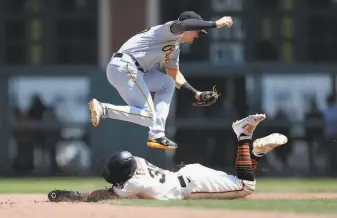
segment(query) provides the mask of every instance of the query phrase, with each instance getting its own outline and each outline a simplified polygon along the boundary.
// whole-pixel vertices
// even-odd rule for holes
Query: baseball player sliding
[[[191,11],[187,11],[180,14],[178,20],[170,21],[166,23],[149,28],[135,35],[123,44],[116,54],[114,53],[107,67],[106,72],[107,78],[110,84],[115,87],[128,106],[120,106],[101,102],[96,99],[92,99],[89,103],[89,107],[91,112],[91,121],[94,126],[98,126],[102,118],[111,118],[130,122],[149,127],[147,146],[154,148],[167,149],[173,149],[177,148],[177,144],[169,139],[165,135],[165,125],[174,91],[175,87],[189,92],[193,101],[192,105],[196,107],[203,107],[213,105],[217,100],[219,95],[213,87],[213,91],[198,91],[188,83],[179,69],[179,65],[180,43],[192,43],[194,39],[198,38],[200,33],[207,34],[204,29],[229,27],[233,26],[231,17],[224,17],[216,21],[205,21],[197,14]],[[152,99],[150,92],[156,93]],[[166,74],[162,73],[160,69],[165,69]]]
[[[237,155],[235,165],[236,175],[229,175],[224,172],[211,169],[199,164],[189,164],[181,168],[176,172],[160,169],[142,158],[132,156],[131,152],[125,151],[114,153],[107,162],[105,170],[103,174],[106,181],[113,186],[109,189],[97,190],[90,193],[84,193],[69,191],[56,190],[49,193],[48,197],[52,202],[63,201],[82,201],[87,202],[111,199],[127,199],[131,198],[152,199],[164,200],[175,199],[231,199],[242,198],[252,193],[255,189],[256,181],[253,174],[259,160],[263,156],[274,148],[287,142],[287,137],[281,134],[274,133],[263,138],[256,139],[253,143],[251,153],[250,148],[253,133],[258,124],[267,117],[263,114],[255,114],[233,123],[232,127],[237,137],[238,141]]]

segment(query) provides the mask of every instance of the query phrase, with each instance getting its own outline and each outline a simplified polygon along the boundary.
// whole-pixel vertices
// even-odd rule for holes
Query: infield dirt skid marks
[[[0,195],[0,218],[50,218],[99,218],[149,218],[153,217],[160,218],[187,218],[191,217],[195,218],[216,217],[227,217],[248,216],[251,218],[271,217],[272,216],[278,218],[282,217],[291,218],[307,218],[314,217],[318,218],[327,217],[337,217],[333,215],[319,215],[299,214],[278,212],[252,211],[236,211],[187,208],[176,208],[172,207],[168,208],[156,207],[130,206],[120,206],[108,204],[82,203],[54,203],[48,202],[46,195],[18,194],[8,194],[4,195]],[[311,194],[305,195],[298,193],[302,196],[296,197],[297,194],[293,193],[293,198],[306,197],[306,199],[313,197]],[[258,199],[273,197],[270,195],[259,194],[255,197]]]

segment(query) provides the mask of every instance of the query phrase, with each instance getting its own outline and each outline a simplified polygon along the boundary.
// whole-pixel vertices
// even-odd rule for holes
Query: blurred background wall
[[[273,151],[263,159],[257,173],[262,176],[337,176],[337,145],[336,141],[337,129],[336,82],[337,68],[337,1],[331,0],[124,0],[0,0],[0,113],[0,176],[53,176],[62,175],[97,176],[108,155],[120,149],[126,149],[137,155],[147,158],[156,165],[174,170],[179,162],[190,163],[196,162],[231,173],[235,158],[236,140],[231,128],[232,122],[253,113],[266,113],[268,118],[254,134],[254,138],[261,137],[273,132],[281,132],[289,137],[288,144]],[[181,146],[174,152],[146,148],[147,129],[133,124],[114,120],[104,120],[98,128],[91,127],[87,102],[93,97],[116,104],[125,104],[106,79],[105,68],[114,52],[130,37],[145,28],[175,19],[183,10],[194,10],[207,20],[215,20],[222,16],[233,16],[233,28],[213,29],[208,37],[200,37],[193,45],[181,45],[181,69],[190,83],[201,90],[210,90],[215,84],[222,95],[217,104],[209,108],[191,108],[191,98],[176,91],[167,124],[167,135]]]

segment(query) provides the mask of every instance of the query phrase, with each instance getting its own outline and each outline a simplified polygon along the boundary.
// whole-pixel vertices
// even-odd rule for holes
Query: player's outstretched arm
[[[118,196],[114,193],[112,189],[98,189],[100,190],[95,190],[91,192],[87,193],[82,193],[77,191],[57,190],[51,191],[48,195],[48,199],[52,202],[95,202],[104,200],[115,199],[119,199],[119,196]]]
[[[231,27],[233,24],[232,18],[228,16],[226,16],[214,21],[208,21],[196,19],[188,19],[181,21],[174,22],[170,27],[171,32],[174,34],[180,34],[186,31],[192,31],[206,29],[212,28],[216,28]]]

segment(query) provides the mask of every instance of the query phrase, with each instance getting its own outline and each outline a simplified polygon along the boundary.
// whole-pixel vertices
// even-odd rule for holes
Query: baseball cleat
[[[147,141],[147,145],[148,147],[161,149],[170,150],[176,149],[178,146],[178,145],[169,139],[165,136],[160,138],[155,139],[151,139]]]
[[[99,125],[100,119],[103,113],[103,107],[101,103],[97,100],[96,99],[92,99],[89,103],[89,108],[91,112],[91,122],[96,128]]]
[[[257,139],[253,142],[253,149],[252,151],[254,155],[259,157],[264,155],[268,152],[277,147],[287,143],[288,142],[288,138],[285,135],[277,133],[273,133],[265,137]]]
[[[251,115],[247,117],[237,121],[232,124],[232,127],[238,139],[241,134],[247,135],[245,136],[251,137],[257,125],[266,118],[266,115],[264,114],[254,114],[256,115]]]

